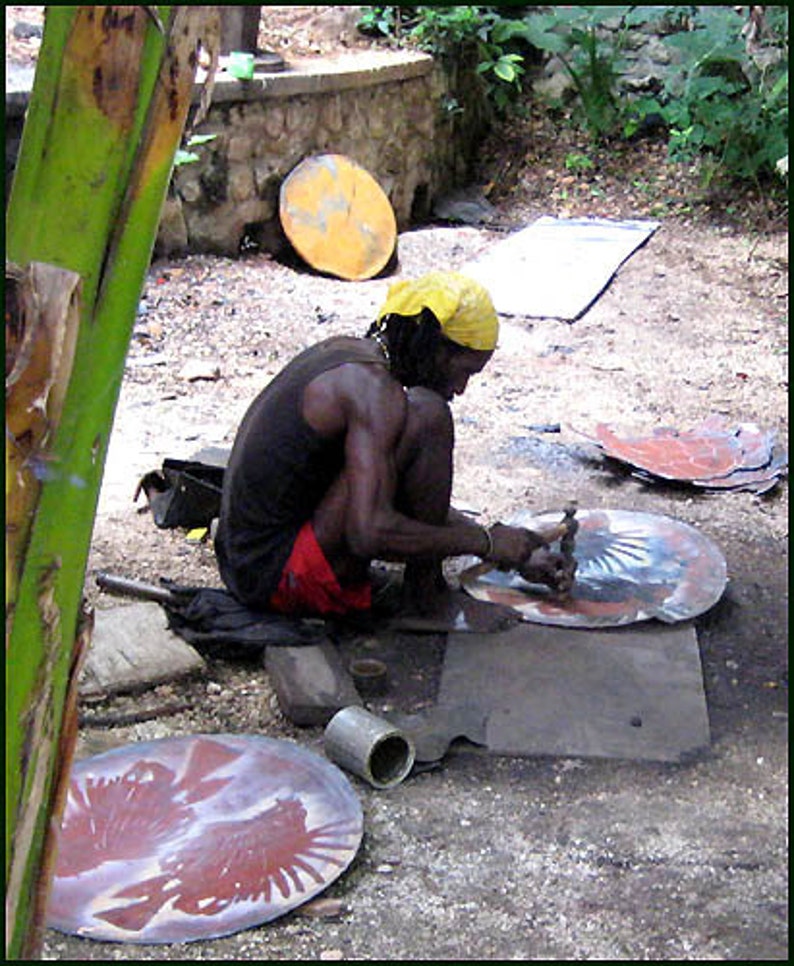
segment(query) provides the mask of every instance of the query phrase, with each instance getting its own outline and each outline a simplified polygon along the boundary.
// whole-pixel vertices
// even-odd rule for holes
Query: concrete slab
[[[523,624],[494,635],[450,634],[438,697],[439,708],[462,706],[481,709],[486,715],[485,742],[491,753],[510,755],[550,755],[616,758],[656,761],[680,761],[709,747],[710,733],[696,633],[691,623],[664,625],[651,622],[626,628],[591,631]]]
[[[81,697],[98,697],[126,691],[137,691],[165,682],[180,679],[204,670],[205,662],[201,655],[181,638],[168,629],[166,615],[159,603],[135,602],[107,609],[98,609],[95,613],[95,621],[91,644],[81,676],[79,690]]]

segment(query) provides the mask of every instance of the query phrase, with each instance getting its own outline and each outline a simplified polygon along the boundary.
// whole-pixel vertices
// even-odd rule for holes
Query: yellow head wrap
[[[386,301],[378,315],[379,321],[392,314],[407,316],[419,315],[424,307],[430,309],[440,324],[444,335],[454,343],[476,350],[491,351],[496,347],[499,325],[498,318],[487,290],[475,280],[456,272],[433,271],[413,281],[402,280],[395,283],[390,287]]]

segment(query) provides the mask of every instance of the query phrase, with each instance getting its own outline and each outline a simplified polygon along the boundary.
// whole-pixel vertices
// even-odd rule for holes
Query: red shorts
[[[368,610],[371,606],[371,585],[367,583],[346,587],[341,586],[316,539],[311,522],[307,521],[299,532],[290,556],[285,565],[277,588],[269,604],[276,612],[292,614],[342,614],[354,610]]]

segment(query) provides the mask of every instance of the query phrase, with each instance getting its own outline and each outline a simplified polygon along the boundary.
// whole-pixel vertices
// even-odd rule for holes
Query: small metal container
[[[409,737],[389,722],[358,706],[349,706],[338,711],[326,726],[324,737],[325,754],[333,762],[364,779],[376,789],[386,789],[397,785],[409,774],[414,764],[415,754],[414,746]]]
[[[377,696],[386,693],[388,680],[388,669],[384,662],[374,658],[357,658],[351,662],[349,669],[358,693],[363,697]]]

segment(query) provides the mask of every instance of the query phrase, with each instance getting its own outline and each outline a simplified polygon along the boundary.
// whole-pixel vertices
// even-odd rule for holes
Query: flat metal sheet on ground
[[[438,706],[480,708],[485,716],[485,744],[491,753],[520,756],[548,755],[616,758],[674,762],[707,748],[711,738],[695,627],[688,623],[602,630],[585,630],[522,624],[496,635],[449,634],[438,698]]]
[[[466,264],[461,270],[479,281],[488,288],[497,311],[506,315],[560,319],[573,322],[582,315],[607,286],[620,265],[658,229],[659,222],[630,220],[620,222],[594,218],[559,219],[545,215],[528,227],[512,234],[475,260]]]

